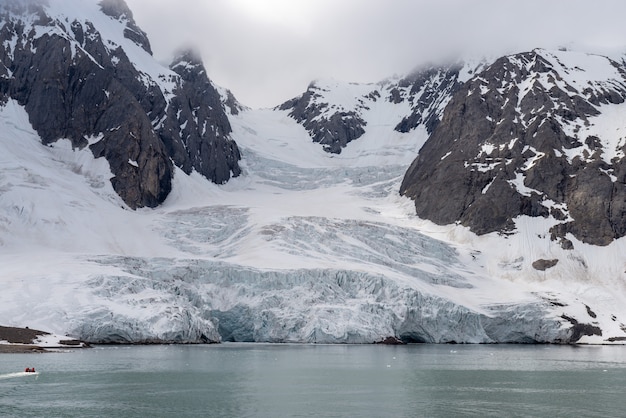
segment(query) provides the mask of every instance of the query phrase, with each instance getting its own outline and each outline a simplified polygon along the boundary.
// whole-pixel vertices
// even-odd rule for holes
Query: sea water
[[[0,355],[0,416],[5,417],[416,417],[525,417],[609,417],[626,416],[626,346],[478,345],[417,345],[395,346],[367,345],[284,345],[227,343],[218,345],[178,346],[104,346],[61,353]],[[40,374],[31,377],[20,372],[26,367],[35,367]]]

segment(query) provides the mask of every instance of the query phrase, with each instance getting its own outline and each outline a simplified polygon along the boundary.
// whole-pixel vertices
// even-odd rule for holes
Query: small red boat
[[[25,370],[26,373],[35,373],[36,371],[34,367],[30,368],[27,367]]]

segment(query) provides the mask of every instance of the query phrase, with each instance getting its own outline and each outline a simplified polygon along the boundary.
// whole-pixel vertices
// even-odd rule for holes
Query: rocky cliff
[[[222,183],[239,174],[239,151],[230,136],[230,127],[220,98],[197,58],[194,66],[182,71],[172,71],[159,65],[151,56],[150,44],[145,34],[135,23],[131,12],[123,0],[104,0],[99,3],[55,0],[21,2],[0,2],[0,100],[15,99],[27,110],[31,123],[46,144],[67,137],[76,148],[90,147],[95,157],[106,157],[113,175],[111,181],[115,190],[129,207],[155,207],[169,195],[175,164],[188,173],[194,169],[213,181]]]
[[[415,201],[417,215],[440,224],[461,223],[480,235],[496,231],[506,233],[515,229],[515,219],[521,215],[549,218],[554,222],[549,233],[567,249],[572,243],[566,237],[568,232],[583,242],[603,246],[626,234],[626,166],[624,159],[626,140],[616,114],[624,110],[622,104],[626,95],[626,70],[623,64],[601,56],[564,51],[535,50],[530,52],[503,57],[472,78],[458,90],[446,108],[442,119],[405,175],[400,192]]]
[[[174,91],[175,96],[171,99],[164,122],[158,131],[175,163],[188,174],[193,169],[219,185],[230,179],[231,175],[238,176],[241,171],[238,165],[240,155],[236,144],[230,137],[231,127],[219,93],[207,77],[206,71],[199,57],[192,51],[182,51],[171,64],[170,69],[179,75],[181,81]]]
[[[387,104],[392,113],[399,115],[400,122],[392,126],[394,131],[407,133],[421,125],[431,132],[438,123],[444,108],[452,95],[475,70],[483,64],[458,63],[448,66],[428,65],[420,68],[406,76],[387,79],[374,84],[341,83],[336,81],[322,80],[311,83],[305,93],[280,105],[278,109],[285,111],[308,131],[314,142],[322,144],[327,152],[338,154],[351,142],[359,138],[367,131],[368,115],[373,108],[383,103]]]

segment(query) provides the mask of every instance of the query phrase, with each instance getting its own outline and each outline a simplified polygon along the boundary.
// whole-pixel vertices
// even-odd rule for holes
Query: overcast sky
[[[210,77],[216,83],[233,91],[239,101],[251,107],[273,107],[304,92],[311,80],[330,77],[343,81],[374,82],[397,73],[402,74],[423,63],[447,59],[459,54],[501,54],[531,49],[535,47],[556,48],[564,46],[572,49],[603,53],[626,50],[626,2],[621,0],[298,0],[126,0],[139,26],[148,33],[155,57],[160,61],[168,62],[175,50],[185,46],[192,46],[200,52]]]

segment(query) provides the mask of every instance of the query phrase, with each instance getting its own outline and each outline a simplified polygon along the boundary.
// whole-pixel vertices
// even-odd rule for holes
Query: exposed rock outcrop
[[[622,65],[605,57],[567,52],[553,53],[541,50],[501,58],[466,83],[454,96],[446,108],[443,118],[405,175],[400,193],[414,199],[417,215],[440,224],[462,223],[480,235],[496,231],[504,232],[514,230],[514,218],[522,215],[554,218],[556,225],[551,231],[554,239],[563,239],[568,232],[586,243],[605,245],[626,234],[626,165],[624,161],[624,142],[608,136],[599,138],[602,111],[623,102],[626,95],[626,81]],[[570,245],[564,240],[564,248]]]
[[[533,262],[532,265],[533,268],[540,271],[544,271],[557,265],[559,260],[557,259],[552,259],[548,260],[544,259],[540,259]]]
[[[483,65],[455,64],[448,66],[425,66],[402,78],[389,79],[373,84],[343,83],[332,81],[316,81],[310,84],[305,93],[280,105],[279,110],[288,111],[290,116],[305,127],[314,142],[322,144],[327,152],[338,154],[351,142],[361,137],[366,131],[370,113],[375,113],[381,102],[388,104],[400,115],[399,122],[383,121],[391,124],[395,131],[405,133],[423,125],[430,133],[439,122],[445,106],[455,91],[460,87],[467,76]]]
[[[401,80],[389,90],[390,95],[387,99],[397,104],[407,99],[411,104],[411,114],[405,117],[394,129],[399,132],[407,132],[421,125],[425,126],[428,132],[432,132],[439,122],[442,115],[443,109],[454,93],[463,84],[459,77],[464,65],[457,64],[447,67],[435,66],[419,69]]]
[[[90,146],[95,158],[106,157],[114,177],[110,180],[115,190],[130,208],[153,207],[164,201],[170,191],[174,168],[172,161],[187,173],[194,169],[215,183],[223,183],[240,172],[238,161],[240,157],[237,146],[229,136],[230,128],[220,96],[211,83],[197,57],[189,69],[173,72],[159,65],[152,59],[149,41],[133,20],[132,13],[123,0],[103,0],[93,10],[94,15],[70,17],[55,8],[61,0],[53,0],[46,2],[27,2],[19,7],[10,2],[0,3],[0,13],[3,23],[0,27],[0,104],[10,97],[26,108],[31,123],[45,144],[64,138],[69,138],[75,148]],[[97,25],[118,26],[122,35],[104,39]],[[135,62],[128,56],[139,57]]]
[[[347,110],[340,106],[335,108],[324,100],[323,92],[328,90],[314,82],[310,84],[306,92],[299,97],[286,102],[279,107],[280,110],[290,110],[290,116],[303,125],[309,132],[314,142],[324,145],[324,150],[331,153],[339,154],[348,143],[364,134],[366,123],[357,112],[363,107]],[[363,101],[357,98],[362,106],[365,106]]]
[[[174,91],[175,96],[167,110],[167,118],[160,129],[159,133],[175,163],[187,173],[194,169],[217,184],[225,183],[232,175],[237,176],[241,171],[238,165],[240,155],[237,145],[229,136],[231,127],[223,108],[220,95],[208,78],[204,67],[199,57],[192,51],[184,51],[175,58],[170,67],[174,71],[180,75],[182,81]]]
[[[100,0],[100,6],[103,13],[118,20],[126,21],[126,26],[124,30],[124,36],[137,44],[150,54],[152,54],[151,46],[146,33],[137,26],[133,18],[132,12],[124,0]]]

